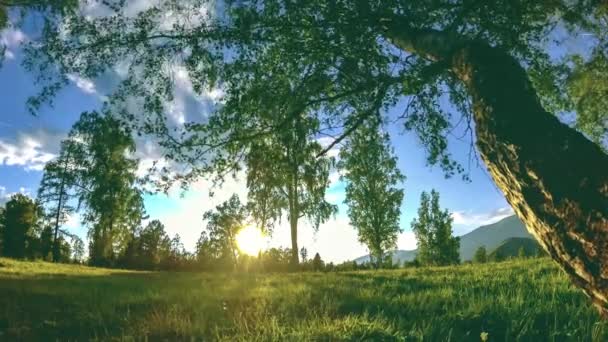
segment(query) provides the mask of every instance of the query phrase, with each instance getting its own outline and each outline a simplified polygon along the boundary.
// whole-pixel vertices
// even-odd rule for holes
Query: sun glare
[[[252,256],[256,256],[265,246],[265,240],[261,230],[253,226],[248,226],[244,228],[237,234],[236,239],[239,250],[247,254]]]

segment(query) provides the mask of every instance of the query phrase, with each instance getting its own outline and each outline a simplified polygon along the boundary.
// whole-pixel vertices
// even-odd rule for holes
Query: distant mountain
[[[471,260],[476,250],[481,246],[485,246],[487,251],[493,251],[509,238],[533,238],[527,231],[521,220],[514,215],[503,219],[493,224],[482,226],[460,237],[460,255],[461,261]],[[393,262],[397,262],[401,263],[414,260],[417,250],[396,250],[391,252],[393,257]],[[369,254],[358,258],[353,261],[360,263],[370,262]]]
[[[541,247],[535,240],[530,238],[526,238],[514,237],[515,238],[510,238],[504,241],[493,251],[489,255],[490,259],[503,259],[511,257],[517,257],[519,252],[520,248],[523,248],[525,256],[536,256],[539,252]]]
[[[482,226],[462,236],[460,242],[460,253],[461,261],[471,260],[476,250],[481,246],[485,246],[486,250],[490,252],[494,250],[506,240],[513,237],[529,238],[533,239],[533,236],[529,234],[520,219],[514,215],[503,219],[493,224]]]
[[[388,252],[392,254],[392,259],[394,264],[401,264],[405,261],[413,261],[417,254],[417,250],[393,250],[393,251]],[[352,260],[358,264],[366,263],[370,261],[370,255],[366,255]]]

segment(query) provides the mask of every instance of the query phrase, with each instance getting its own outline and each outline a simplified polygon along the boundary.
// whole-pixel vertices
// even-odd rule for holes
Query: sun
[[[249,255],[253,256],[257,256],[260,251],[265,248],[265,239],[260,229],[253,226],[248,226],[239,231],[236,237],[236,240],[239,250]]]

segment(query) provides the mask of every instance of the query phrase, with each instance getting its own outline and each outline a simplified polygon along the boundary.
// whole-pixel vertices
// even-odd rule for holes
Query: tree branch
[[[331,150],[332,148],[343,140],[358,128],[362,124],[364,123],[367,118],[373,115],[379,111],[385,94],[388,87],[388,83],[384,82],[377,91],[375,100],[372,107],[367,111],[363,112],[355,121],[352,125],[324,149],[316,155],[317,158],[321,157]]]

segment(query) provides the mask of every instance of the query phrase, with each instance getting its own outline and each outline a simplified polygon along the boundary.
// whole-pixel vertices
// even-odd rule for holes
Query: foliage
[[[124,249],[119,256],[117,262],[117,266],[130,269],[183,271],[188,270],[208,270],[197,265],[195,257],[186,251],[178,233],[172,239],[166,234],[164,225],[159,220],[152,220],[143,229],[135,231]]]
[[[488,257],[487,252],[485,246],[480,246],[476,251],[473,258],[473,262],[476,263],[485,263],[488,261]]]
[[[312,261],[312,267],[314,271],[318,271],[323,269],[324,265],[324,263],[319,254],[320,253],[316,253]]]
[[[311,222],[315,230],[333,214],[337,211],[337,207],[325,201],[325,191],[329,184],[329,173],[334,159],[317,156],[322,150],[321,146],[313,137],[319,126],[316,119],[305,114],[285,112],[269,113],[269,120],[264,116],[258,120],[264,120],[261,127],[283,125],[282,129],[273,132],[264,137],[250,142],[249,150],[245,157],[245,163],[247,167],[248,205],[254,218],[260,226],[270,228],[284,216],[289,219],[292,243],[291,247],[293,265],[298,264],[298,220],[304,216]],[[243,116],[240,111],[228,116],[230,122],[236,122],[236,118]],[[253,129],[247,128],[250,134]],[[265,110],[264,106],[257,110]],[[243,144],[240,140],[237,144]]]
[[[89,225],[89,235],[91,242],[89,249],[90,258],[89,262],[95,265],[110,265],[114,262],[116,257],[127,245],[132,236],[132,230],[138,228],[144,215],[143,202],[140,191],[135,187],[136,177],[137,160],[128,157],[126,153],[133,152],[135,147],[133,139],[129,131],[118,121],[112,117],[94,112],[85,112],[73,127],[70,133],[71,138],[78,141],[82,146],[82,151],[77,162],[78,168],[83,171],[78,189],[78,196],[87,209],[83,221]]]
[[[292,255],[292,251],[287,248],[271,248],[271,249],[261,252],[257,259],[259,263],[258,270],[265,272],[287,272],[290,268]]]
[[[51,227],[47,225],[43,225],[38,244],[38,248],[42,259],[48,261],[54,261],[58,259],[60,248],[59,240],[53,240],[53,231]],[[57,247],[54,245],[57,244]]]
[[[0,239],[1,243],[0,254],[8,257],[17,258],[39,259],[67,263],[72,261],[73,244],[69,243],[63,236],[59,236],[56,241],[53,238],[53,230],[51,226],[45,223],[43,219],[44,215],[43,207],[38,202],[23,194],[19,194],[12,195],[10,200],[0,210]],[[74,245],[75,248],[79,247]]]
[[[84,262],[83,261],[83,259],[85,255],[85,249],[84,242],[77,236],[73,235],[71,236],[72,254],[72,258],[73,262],[78,263]]]
[[[24,258],[33,255],[37,249],[39,241],[36,238],[36,234],[40,227],[40,218],[41,210],[39,205],[33,200],[25,195],[19,193],[12,196],[5,206],[2,217],[3,222],[0,224],[3,228],[3,255],[14,258]]]
[[[165,231],[164,225],[159,220],[153,220],[147,224],[145,228],[139,233],[139,256],[141,259],[139,263],[144,269],[158,269],[161,264],[163,264],[163,259],[169,255],[171,244],[169,237]]]
[[[450,156],[447,136],[458,123],[471,121],[470,104],[461,84],[454,79],[446,66],[422,56],[410,55],[394,48],[386,33],[395,25],[405,32],[417,33],[432,29],[458,34],[466,39],[477,39],[505,49],[527,68],[534,85],[546,106],[556,111],[568,107],[560,86],[567,63],[552,61],[547,51],[550,42],[547,38],[559,24],[573,34],[582,29],[601,33],[606,24],[595,17],[602,9],[592,1],[491,1],[471,6],[467,1],[443,2],[404,2],[399,0],[366,2],[338,1],[330,5],[323,1],[293,1],[271,0],[248,2],[194,0],[190,1],[170,0],[155,3],[135,14],[125,1],[97,2],[98,10],[107,15],[89,16],[74,12],[61,21],[49,22],[40,41],[30,45],[25,65],[39,76],[44,88],[40,94],[29,102],[34,113],[67,83],[66,75],[76,74],[91,80],[118,66],[129,72],[110,98],[109,107],[143,132],[156,136],[169,151],[168,157],[193,166],[189,179],[213,169],[232,169],[244,158],[226,158],[226,154],[243,156],[232,142],[237,141],[244,145],[266,144],[269,137],[285,135],[293,123],[292,115],[303,115],[317,126],[312,134],[342,130],[344,136],[353,132],[365,119],[395,105],[403,95],[411,95],[409,104],[400,118],[405,127],[417,134],[428,154],[428,163],[439,165],[448,176],[466,171]],[[179,134],[174,134],[165,114],[175,99],[175,69],[181,69],[197,95],[203,96],[214,89],[222,89],[221,105],[207,122],[196,120],[186,123]],[[462,120],[452,120],[452,113],[440,105],[443,100],[451,101]]]
[[[246,225],[246,221],[248,217],[247,209],[241,203],[238,195],[233,194],[230,199],[219,205],[213,210],[207,211],[202,218],[207,222],[206,231],[202,233],[208,236],[208,244],[202,243],[200,247],[209,249],[209,251],[198,250],[197,255],[202,255],[206,252],[212,259],[212,261],[220,264],[227,269],[233,269],[236,267],[239,255],[238,247],[236,243],[236,234]]]
[[[21,17],[35,13],[42,13],[45,20],[54,20],[61,16],[61,14],[67,14],[78,7],[78,0],[12,0],[8,1],[0,1],[0,30],[3,30],[7,28],[19,28],[22,24],[22,20],[11,20],[11,14],[16,14],[20,12],[21,16],[13,15],[13,17]],[[0,41],[0,65],[1,67],[5,57],[6,46],[4,41]]]
[[[585,61],[581,56],[573,58],[574,68],[567,81],[567,87],[569,94],[572,99],[576,113],[576,126],[589,137],[594,141],[600,145],[608,143],[608,107],[608,81],[605,76],[608,72],[608,48],[603,49],[599,48],[594,51],[589,59]],[[605,43],[607,48],[608,43]]]
[[[447,209],[442,211],[439,204],[439,194],[435,190],[431,190],[430,195],[423,191],[421,195],[420,206],[418,210],[418,217],[413,220],[411,225],[416,237],[418,244],[418,252],[416,257],[422,265],[447,265],[459,263],[459,238],[453,236],[452,227],[452,219],[451,215]]]
[[[548,259],[519,260],[502,263],[434,268],[416,268],[394,271],[363,271],[338,273],[252,274],[229,274],[132,272],[61,264],[18,262],[0,258],[0,322],[0,332],[5,340],[129,340],[142,338],[152,340],[214,340],[233,341],[256,340],[272,341],[325,340],[419,340],[440,341],[449,338],[459,341],[479,340],[480,332],[488,332],[490,341],[542,341],[552,335],[557,340],[604,341],[608,339],[608,325],[588,303],[584,295],[570,284],[568,277]],[[408,319],[403,319],[404,310],[408,311]]]
[[[400,209],[404,191],[395,187],[406,178],[397,169],[397,160],[389,145],[389,138],[388,133],[380,132],[379,122],[373,120],[365,125],[355,132],[340,152],[340,161],[339,166],[345,174],[342,179],[346,181],[346,197],[345,201],[348,205],[348,213],[351,223],[358,232],[359,241],[367,245],[376,262],[377,267],[382,266],[385,252],[396,247],[398,235],[402,230],[399,225]]]
[[[61,150],[58,158],[48,162],[45,166],[43,176],[38,189],[37,201],[45,208],[44,214],[46,223],[52,231],[52,253],[54,261],[58,261],[60,257],[59,253],[60,249],[60,245],[59,240],[61,232],[60,228],[77,209],[69,203],[77,197],[78,192],[76,190],[80,185],[81,178],[85,173],[84,165],[79,165],[79,161],[85,159],[84,152],[81,146],[83,145],[69,138],[61,142]]]

